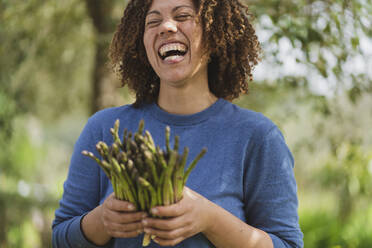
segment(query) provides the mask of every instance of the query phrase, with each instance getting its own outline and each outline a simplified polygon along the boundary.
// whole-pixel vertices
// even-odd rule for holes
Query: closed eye
[[[191,15],[187,14],[180,14],[182,15],[177,15],[175,18],[180,21],[184,21],[192,17]]]
[[[155,26],[161,22],[161,20],[152,20],[150,21],[149,21],[145,24],[148,26]]]

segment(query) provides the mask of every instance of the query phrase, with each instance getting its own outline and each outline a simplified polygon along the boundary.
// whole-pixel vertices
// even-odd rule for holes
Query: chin
[[[185,85],[186,81],[185,78],[181,77],[180,78],[176,78],[173,77],[171,78],[160,80],[167,83],[166,84],[174,86],[181,86]]]
[[[178,73],[176,72],[172,72],[171,74],[165,75],[160,75],[160,81],[167,82],[169,82],[171,84],[182,84],[187,80],[188,76],[184,71],[182,71]]]

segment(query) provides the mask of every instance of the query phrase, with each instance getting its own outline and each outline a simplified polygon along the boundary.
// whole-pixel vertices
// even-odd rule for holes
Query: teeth
[[[187,48],[184,44],[180,43],[170,43],[165,45],[164,45],[159,49],[159,53],[161,56],[165,56],[165,55],[168,51],[177,50],[183,52],[184,52],[188,49]]]
[[[169,61],[176,60],[184,56],[174,55],[173,56],[169,56],[164,59],[164,61]]]

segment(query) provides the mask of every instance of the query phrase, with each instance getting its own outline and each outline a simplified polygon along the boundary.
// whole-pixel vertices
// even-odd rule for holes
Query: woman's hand
[[[113,238],[126,238],[138,236],[143,231],[143,225],[140,221],[148,215],[143,212],[137,212],[132,203],[115,199],[113,192],[104,202],[104,203],[93,210],[83,217],[81,225],[84,235],[88,240],[97,245],[104,245]]]
[[[105,232],[112,237],[117,238],[126,238],[135,237],[142,233],[144,229],[141,220],[148,215],[144,212],[137,212],[134,205],[129,202],[115,199],[113,192],[104,202],[102,205],[102,212],[101,219]]]
[[[207,199],[197,193],[186,187],[185,186],[182,200],[170,206],[159,206],[152,209],[151,213],[156,216],[163,217],[166,219],[154,218],[145,218],[142,222],[144,227],[144,231],[149,234],[155,235],[154,241],[160,245],[165,246],[173,246],[179,243],[185,239],[203,231],[207,229],[210,222],[209,220],[208,207],[210,203]]]

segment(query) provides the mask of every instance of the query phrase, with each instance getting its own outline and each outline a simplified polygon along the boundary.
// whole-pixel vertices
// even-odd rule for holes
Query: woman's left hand
[[[166,206],[159,206],[152,209],[151,213],[156,216],[163,217],[166,219],[154,218],[147,218],[143,220],[144,229],[147,234],[155,235],[154,241],[160,245],[165,246],[173,246],[179,243],[185,239],[203,231],[208,228],[210,216],[208,209],[211,205],[211,202],[199,194],[186,187],[185,186],[182,200],[172,205]]]

